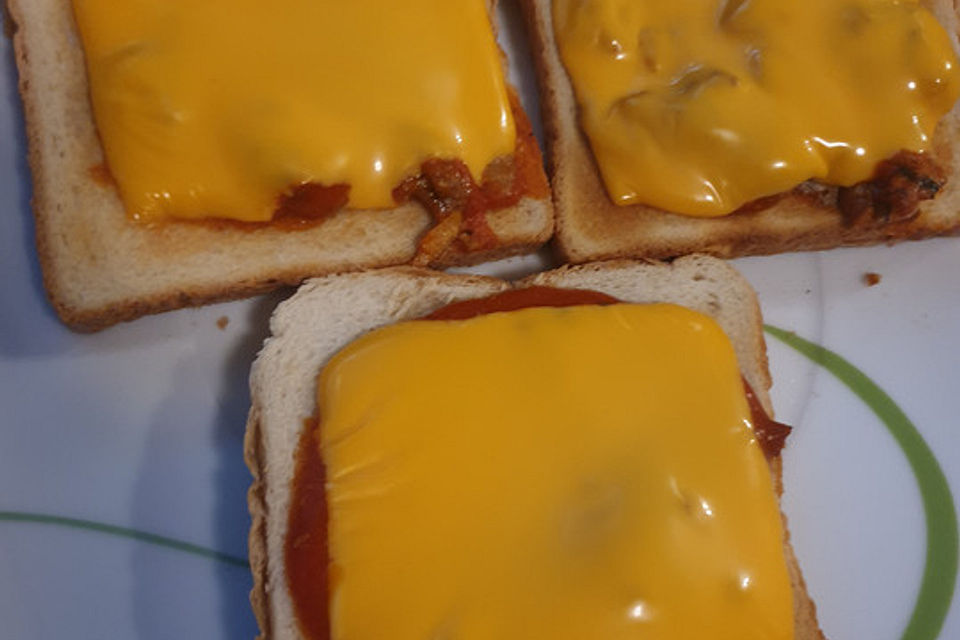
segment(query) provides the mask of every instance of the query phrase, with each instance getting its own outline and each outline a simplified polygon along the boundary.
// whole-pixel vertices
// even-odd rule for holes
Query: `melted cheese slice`
[[[430,157],[461,158],[477,179],[492,158],[513,152],[515,135],[498,51],[483,0],[406,0],[402,2],[311,0],[73,0],[86,55],[93,110],[107,160],[129,213],[140,219],[219,217],[259,222],[271,219],[281,194],[304,182],[350,185],[350,208],[393,207],[392,189]]]
[[[736,359],[728,339],[711,319],[677,306],[616,305],[605,307],[537,308],[450,322],[423,321],[394,325],[364,336],[333,358],[320,377],[321,451],[327,470],[332,638],[336,640],[523,639],[786,640],[793,637],[792,591],[785,564],[780,514],[767,464],[753,435]]]
[[[878,163],[902,150],[928,151],[937,121],[950,110],[960,92],[960,79],[952,41],[930,12],[910,0],[553,0],[554,27],[561,55],[581,108],[581,118],[611,200],[620,205],[641,203],[692,216],[721,216],[752,200],[791,189],[808,178],[848,186],[871,178]]]

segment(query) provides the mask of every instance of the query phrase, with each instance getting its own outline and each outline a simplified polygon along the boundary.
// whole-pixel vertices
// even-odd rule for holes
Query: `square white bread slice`
[[[307,281],[294,296],[278,306],[271,319],[271,333],[253,366],[250,379],[252,403],[245,440],[245,458],[254,478],[248,497],[253,522],[248,545],[255,586],[250,597],[264,638],[283,640],[300,637],[288,591],[283,559],[295,455],[304,420],[316,415],[316,387],[318,375],[331,356],[359,336],[378,327],[423,316],[451,302],[490,295],[514,287],[541,285],[565,288],[588,288],[631,302],[670,302],[713,316],[732,341],[742,373],[769,415],[773,415],[769,395],[770,382],[760,312],[753,289],[734,269],[721,260],[706,256],[689,256],[670,263],[641,262],[624,260],[562,268],[512,283],[480,276],[444,274],[406,267],[324,277]],[[788,539],[783,540],[793,589],[797,640],[823,639],[812,604]],[[780,458],[771,463],[776,488],[780,491]]]
[[[530,36],[540,89],[548,168],[551,177],[557,220],[555,246],[564,260],[575,263],[621,257],[665,258],[697,252],[727,257],[872,244],[948,234],[960,231],[960,103],[941,120],[934,137],[933,159],[946,171],[947,182],[934,199],[921,202],[918,215],[909,221],[880,225],[848,225],[835,205],[836,187],[818,189],[818,202],[789,193],[767,208],[715,218],[697,218],[670,213],[643,205],[617,206],[611,201],[601,179],[589,142],[579,125],[578,107],[572,85],[560,58],[554,34],[550,0],[521,0]],[[956,50],[960,50],[957,33],[960,23],[955,5],[947,0],[922,0],[946,29]]]
[[[282,285],[295,285],[310,276],[407,263],[415,256],[419,240],[432,224],[430,215],[419,205],[409,204],[388,210],[343,210],[316,227],[295,231],[266,227],[246,229],[234,224],[204,224],[177,222],[148,226],[129,222],[115,187],[93,175],[105,162],[91,110],[84,58],[70,0],[7,0],[27,128],[37,246],[47,294],[64,323],[77,330],[92,331],[146,314],[251,295]],[[554,227],[550,199],[523,198],[516,206],[489,213],[488,219],[501,244],[493,250],[466,254],[446,251],[433,266],[472,264],[533,250],[548,240]]]

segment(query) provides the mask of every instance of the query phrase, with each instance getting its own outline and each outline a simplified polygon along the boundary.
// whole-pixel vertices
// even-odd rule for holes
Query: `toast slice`
[[[946,174],[947,182],[934,199],[920,202],[918,215],[909,221],[886,224],[848,224],[836,206],[837,188],[818,185],[810,189],[811,193],[788,193],[757,210],[745,210],[717,218],[697,218],[670,213],[644,205],[616,206],[607,195],[588,141],[578,123],[578,103],[557,47],[551,13],[551,0],[520,0],[530,34],[541,94],[541,106],[547,154],[557,218],[555,246],[563,260],[574,263],[622,257],[666,258],[697,252],[727,257],[896,242],[958,232],[960,228],[960,103],[942,119],[935,134],[932,156]],[[957,50],[960,25],[955,4],[944,0],[922,0],[946,29]]]
[[[272,333],[251,369],[252,406],[247,423],[245,457],[254,479],[247,498],[253,521],[249,541],[250,560],[255,582],[250,598],[264,638],[301,638],[288,592],[284,563],[284,546],[295,452],[305,419],[316,414],[316,378],[321,369],[332,355],[357,337],[377,327],[423,316],[451,302],[490,295],[510,288],[536,285],[593,289],[630,302],[674,302],[714,317],[730,338],[743,374],[768,414],[773,415],[768,393],[770,382],[759,308],[752,288],[730,265],[709,256],[688,256],[669,263],[618,261],[562,268],[512,283],[481,276],[443,274],[406,267],[326,277],[307,281],[296,294],[277,308],[271,320]],[[797,640],[822,639],[814,610],[788,539],[783,542],[793,588]],[[770,465],[778,492],[780,487],[780,458]]]
[[[85,64],[70,0],[7,0],[26,119],[38,251],[48,296],[62,320],[74,330],[91,331],[146,314],[256,294],[281,285],[295,285],[308,276],[406,263],[415,257],[420,239],[432,224],[430,215],[418,204],[409,204],[386,210],[344,210],[315,227],[294,231],[268,225],[250,228],[228,223],[171,222],[149,226],[129,222],[116,189],[103,176],[104,157],[89,103]],[[531,251],[548,240],[554,227],[550,199],[525,198],[512,207],[490,212],[487,218],[500,243],[492,250],[471,253],[443,252],[431,266],[471,264]]]

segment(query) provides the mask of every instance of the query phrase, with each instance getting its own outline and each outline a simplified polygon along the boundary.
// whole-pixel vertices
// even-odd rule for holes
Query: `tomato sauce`
[[[306,419],[297,449],[292,491],[288,518],[288,528],[284,546],[284,560],[289,592],[293,603],[296,618],[304,637],[314,640],[329,640],[328,589],[327,510],[325,488],[325,469],[320,455],[318,419]]]
[[[105,162],[88,167],[88,174],[98,186],[105,188],[115,188],[116,186],[113,176],[109,168]]]
[[[564,289],[540,286],[518,289],[510,289],[488,297],[455,302],[438,309],[424,318],[428,320],[463,320],[490,313],[512,311],[530,307],[541,307],[545,306],[560,307],[595,304],[600,305],[613,304],[620,301],[616,298],[593,290]]]
[[[460,252],[473,252],[493,249],[500,245],[485,216],[488,212],[513,206],[526,196],[538,199],[549,197],[549,185],[543,170],[541,153],[530,123],[517,98],[511,91],[510,102],[516,129],[516,140],[514,154],[496,158],[485,168],[480,183],[476,182],[465,163],[458,159],[431,158],[423,163],[419,174],[405,180],[393,190],[393,197],[399,204],[415,200],[430,212],[438,229],[442,229],[444,221],[450,216],[460,215],[456,231],[452,234],[444,233],[444,241],[438,243],[428,235],[420,244],[421,263],[427,264],[451,244]]]
[[[278,198],[278,206],[273,221],[288,221],[310,226],[314,223],[322,221],[346,205],[348,201],[350,187],[346,184],[338,184],[327,186],[315,183],[309,182],[295,186],[287,193]]]

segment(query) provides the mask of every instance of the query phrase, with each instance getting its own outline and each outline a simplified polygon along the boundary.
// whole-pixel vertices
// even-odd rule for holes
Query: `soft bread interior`
[[[619,261],[564,268],[534,276],[513,284],[479,276],[441,274],[406,267],[320,278],[309,281],[291,298],[279,306],[271,320],[272,336],[267,340],[251,371],[252,407],[248,421],[245,448],[246,460],[255,478],[248,497],[253,521],[250,538],[250,559],[255,581],[251,598],[264,638],[300,638],[287,588],[283,557],[290,483],[294,469],[294,456],[304,419],[315,414],[316,375],[332,355],[362,333],[393,322],[418,318],[452,301],[485,296],[515,286],[540,285],[598,290],[631,302],[669,302],[686,306],[714,317],[732,340],[741,370],[765,408],[772,414],[768,390],[770,386],[760,312],[753,289],[734,269],[722,261],[704,256],[691,256],[668,263]],[[788,541],[784,545],[794,586],[798,639],[823,638]],[[779,460],[774,465],[775,482],[779,485]]]

